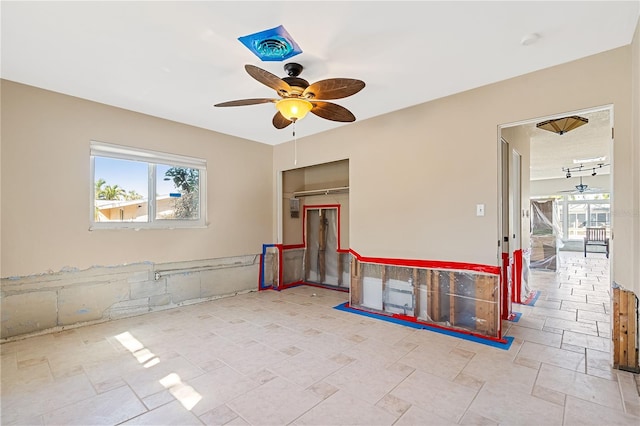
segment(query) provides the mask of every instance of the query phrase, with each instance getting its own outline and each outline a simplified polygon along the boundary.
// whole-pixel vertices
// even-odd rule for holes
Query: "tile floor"
[[[533,271],[529,284],[542,293],[534,306],[513,306],[522,316],[518,323],[505,323],[506,334],[516,338],[508,351],[424,330],[417,330],[332,309],[347,299],[347,294],[309,287],[253,293],[107,323],[6,343],[1,346],[1,424],[33,425],[145,424],[150,425],[247,425],[328,425],[339,424],[386,425],[512,424],[523,425],[640,425],[640,399],[633,374],[610,369],[608,261],[600,254],[563,254],[560,272]]]

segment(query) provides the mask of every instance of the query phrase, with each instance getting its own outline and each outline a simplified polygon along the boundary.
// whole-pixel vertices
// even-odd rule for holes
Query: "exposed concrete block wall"
[[[257,289],[257,278],[259,274],[259,254],[224,258],[170,263],[153,263],[149,262],[109,267],[98,266],[85,270],[65,270],[55,273],[2,279],[0,296],[1,308],[1,340],[8,339],[40,332],[53,332],[67,327],[106,321],[205,301]]]

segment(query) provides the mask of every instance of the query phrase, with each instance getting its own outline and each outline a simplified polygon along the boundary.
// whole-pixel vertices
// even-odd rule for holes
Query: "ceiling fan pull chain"
[[[294,165],[297,165],[297,145],[296,126],[296,121],[293,121],[293,128],[294,146]]]

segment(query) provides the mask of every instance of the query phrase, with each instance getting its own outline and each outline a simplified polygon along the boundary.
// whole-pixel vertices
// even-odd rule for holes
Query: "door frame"
[[[503,264],[502,256],[503,246],[503,221],[505,220],[503,212],[503,203],[505,202],[503,194],[503,170],[504,166],[502,161],[503,151],[503,141],[502,132],[504,128],[514,127],[573,115],[578,115],[607,110],[609,113],[609,125],[611,129],[611,133],[607,141],[609,158],[610,170],[609,178],[610,182],[609,199],[612,208],[614,205],[615,191],[614,178],[615,157],[614,142],[615,138],[613,130],[615,121],[614,118],[614,104],[606,104],[592,107],[533,118],[498,125],[497,134],[497,151],[498,159],[497,163],[498,203],[497,209],[498,215],[498,254],[499,264]],[[610,255],[608,260],[610,267],[609,286],[612,288],[615,281],[615,271],[613,267],[613,258],[615,255],[615,241],[614,237],[615,231],[615,216],[611,213],[610,218],[611,225],[610,226],[611,231],[610,238],[611,242]],[[611,301],[609,308],[610,316],[613,316],[613,301]],[[610,323],[610,333],[613,334],[613,317]],[[613,365],[613,351],[611,351],[611,365]],[[504,319],[505,312],[501,312]],[[511,246],[509,250],[511,253]]]

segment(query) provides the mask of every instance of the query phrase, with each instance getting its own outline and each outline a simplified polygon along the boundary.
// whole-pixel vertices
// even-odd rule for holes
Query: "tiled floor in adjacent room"
[[[156,425],[225,424],[284,425],[288,424],[437,425],[461,424],[560,425],[640,425],[640,402],[633,374],[610,369],[610,343],[608,261],[601,254],[562,253],[560,272],[534,271],[529,284],[542,293],[534,306],[514,305],[514,311],[523,312],[519,323],[505,323],[506,334],[516,339],[508,351],[424,330],[417,330],[333,309],[346,300],[348,294],[309,287],[246,294],[216,301],[2,344],[1,424],[13,424],[139,424]]]

